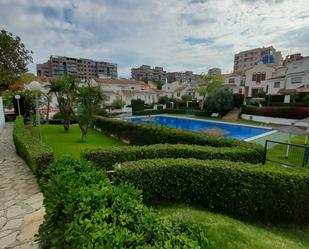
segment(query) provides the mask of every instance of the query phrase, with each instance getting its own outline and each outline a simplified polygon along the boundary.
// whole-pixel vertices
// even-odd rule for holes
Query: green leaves
[[[105,149],[101,148],[95,149],[87,149],[81,152],[81,157],[94,163],[99,169],[102,168],[108,170],[112,170],[114,165],[120,163],[128,161],[137,161],[143,159],[168,158],[193,158],[205,160],[210,159],[218,159],[256,163],[261,163],[263,159],[262,155],[256,150],[254,148],[237,146],[233,147],[221,147],[219,148],[215,147],[194,145],[176,144],[154,144],[156,145],[140,146],[130,146],[121,148],[119,147]]]
[[[207,248],[208,240],[200,227],[176,221],[159,218],[154,212],[143,204],[141,192],[137,190],[132,186],[127,184],[113,185],[103,171],[96,171],[91,163],[65,158],[50,165],[42,177],[41,184],[44,195],[44,204],[46,208],[45,220],[39,231],[39,238],[42,248],[112,248]]]
[[[54,160],[53,153],[50,147],[45,144],[41,144],[37,139],[33,137],[29,130],[25,129],[23,117],[16,117],[16,119],[13,132],[13,136],[14,142],[18,155],[22,157],[26,162],[31,169],[36,175],[40,175],[45,168]]]
[[[306,173],[301,174],[288,169],[283,169],[267,166],[244,163],[219,160],[206,160],[204,161],[191,158],[189,159],[167,159],[153,159],[125,162],[119,167],[115,168],[116,172],[114,178],[116,182],[127,182],[132,184],[138,188],[143,190],[143,196],[146,201],[153,200],[166,200],[198,203],[211,209],[244,218],[254,218],[258,220],[263,220],[276,222],[309,223],[309,177]]]

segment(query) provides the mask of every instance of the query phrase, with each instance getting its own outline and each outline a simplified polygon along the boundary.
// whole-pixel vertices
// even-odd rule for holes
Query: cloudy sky
[[[91,58],[97,60],[108,61],[117,63],[119,76],[124,77],[130,77],[130,68],[145,64],[162,66],[168,71],[178,71],[191,70],[197,73],[207,72],[209,67],[221,67],[225,73],[232,70],[234,53],[251,48],[273,45],[276,49],[281,50],[284,56],[290,53],[300,52],[305,55],[309,55],[309,0],[70,0],[0,0],[0,29],[5,29],[22,38],[28,48],[33,51],[34,64],[29,67],[30,71],[35,71],[35,64],[47,61],[49,55],[62,55],[74,57]]]

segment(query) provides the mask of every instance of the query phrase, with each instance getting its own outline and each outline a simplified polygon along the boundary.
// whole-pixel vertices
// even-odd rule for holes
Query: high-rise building
[[[186,71],[184,72],[168,72],[167,75],[167,82],[170,83],[177,81],[181,83],[184,82],[193,82],[199,79],[200,77],[200,75],[195,74],[194,75],[192,71]]]
[[[139,80],[144,80],[146,79],[155,81],[159,81],[163,84],[167,83],[166,82],[166,71],[163,70],[163,67],[157,67],[152,68],[148,65],[143,65],[137,68],[132,68],[131,71],[131,75],[132,79]]]
[[[222,74],[222,72],[220,68],[210,68],[208,71],[208,75],[215,75]]]
[[[117,64],[106,62],[96,61],[89,59],[80,59],[68,57],[60,56],[50,56],[50,59],[45,63],[41,64],[37,64],[37,76],[54,77],[61,77],[74,74],[80,79],[101,78],[117,78]]]
[[[276,51],[276,49],[271,46],[269,47],[258,48],[254,49],[240,52],[240,53],[234,55],[234,72],[242,72],[242,73],[258,64],[259,61],[262,61],[264,64],[277,65],[279,66],[282,65],[283,59],[280,51]]]

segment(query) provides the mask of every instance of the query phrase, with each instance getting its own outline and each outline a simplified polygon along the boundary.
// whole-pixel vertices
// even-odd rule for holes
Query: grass
[[[287,146],[285,145],[280,144],[276,145],[270,143],[270,146],[275,145],[269,149],[268,149],[266,158],[270,160],[273,160],[281,162],[283,164],[290,164],[296,166],[301,167],[303,162],[305,151],[306,150],[302,147],[290,146],[288,159],[285,157]],[[296,136],[291,139],[291,143],[294,144],[300,145],[304,145],[305,136]]]
[[[184,204],[157,204],[153,207],[158,211],[161,216],[187,221],[202,225],[211,243],[211,248],[216,249],[224,248],[225,249],[302,249],[309,248],[309,226],[285,225],[279,225],[253,224],[245,222],[223,215],[210,212],[198,207],[194,207]]]
[[[49,145],[53,149],[56,160],[66,155],[70,155],[75,158],[79,159],[81,150],[88,148],[106,147],[119,146],[125,146],[125,144],[114,138],[104,135],[97,131],[91,129],[88,131],[87,142],[83,143],[81,140],[81,133],[80,128],[76,125],[71,125],[69,133],[65,133],[62,125],[42,125],[42,134],[43,142]],[[34,136],[37,136],[37,130],[35,127],[32,131]]]

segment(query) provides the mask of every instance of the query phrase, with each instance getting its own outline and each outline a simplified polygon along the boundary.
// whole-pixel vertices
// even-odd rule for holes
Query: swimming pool
[[[193,131],[198,132],[202,132],[214,134],[219,134],[225,137],[231,138],[239,140],[244,140],[248,141],[269,134],[273,132],[273,130],[269,128],[263,128],[255,126],[241,125],[223,122],[218,122],[198,119],[184,118],[176,117],[161,115],[156,115],[152,116],[134,117],[129,119],[130,121],[135,122],[139,122],[151,124],[157,124],[174,128]]]

